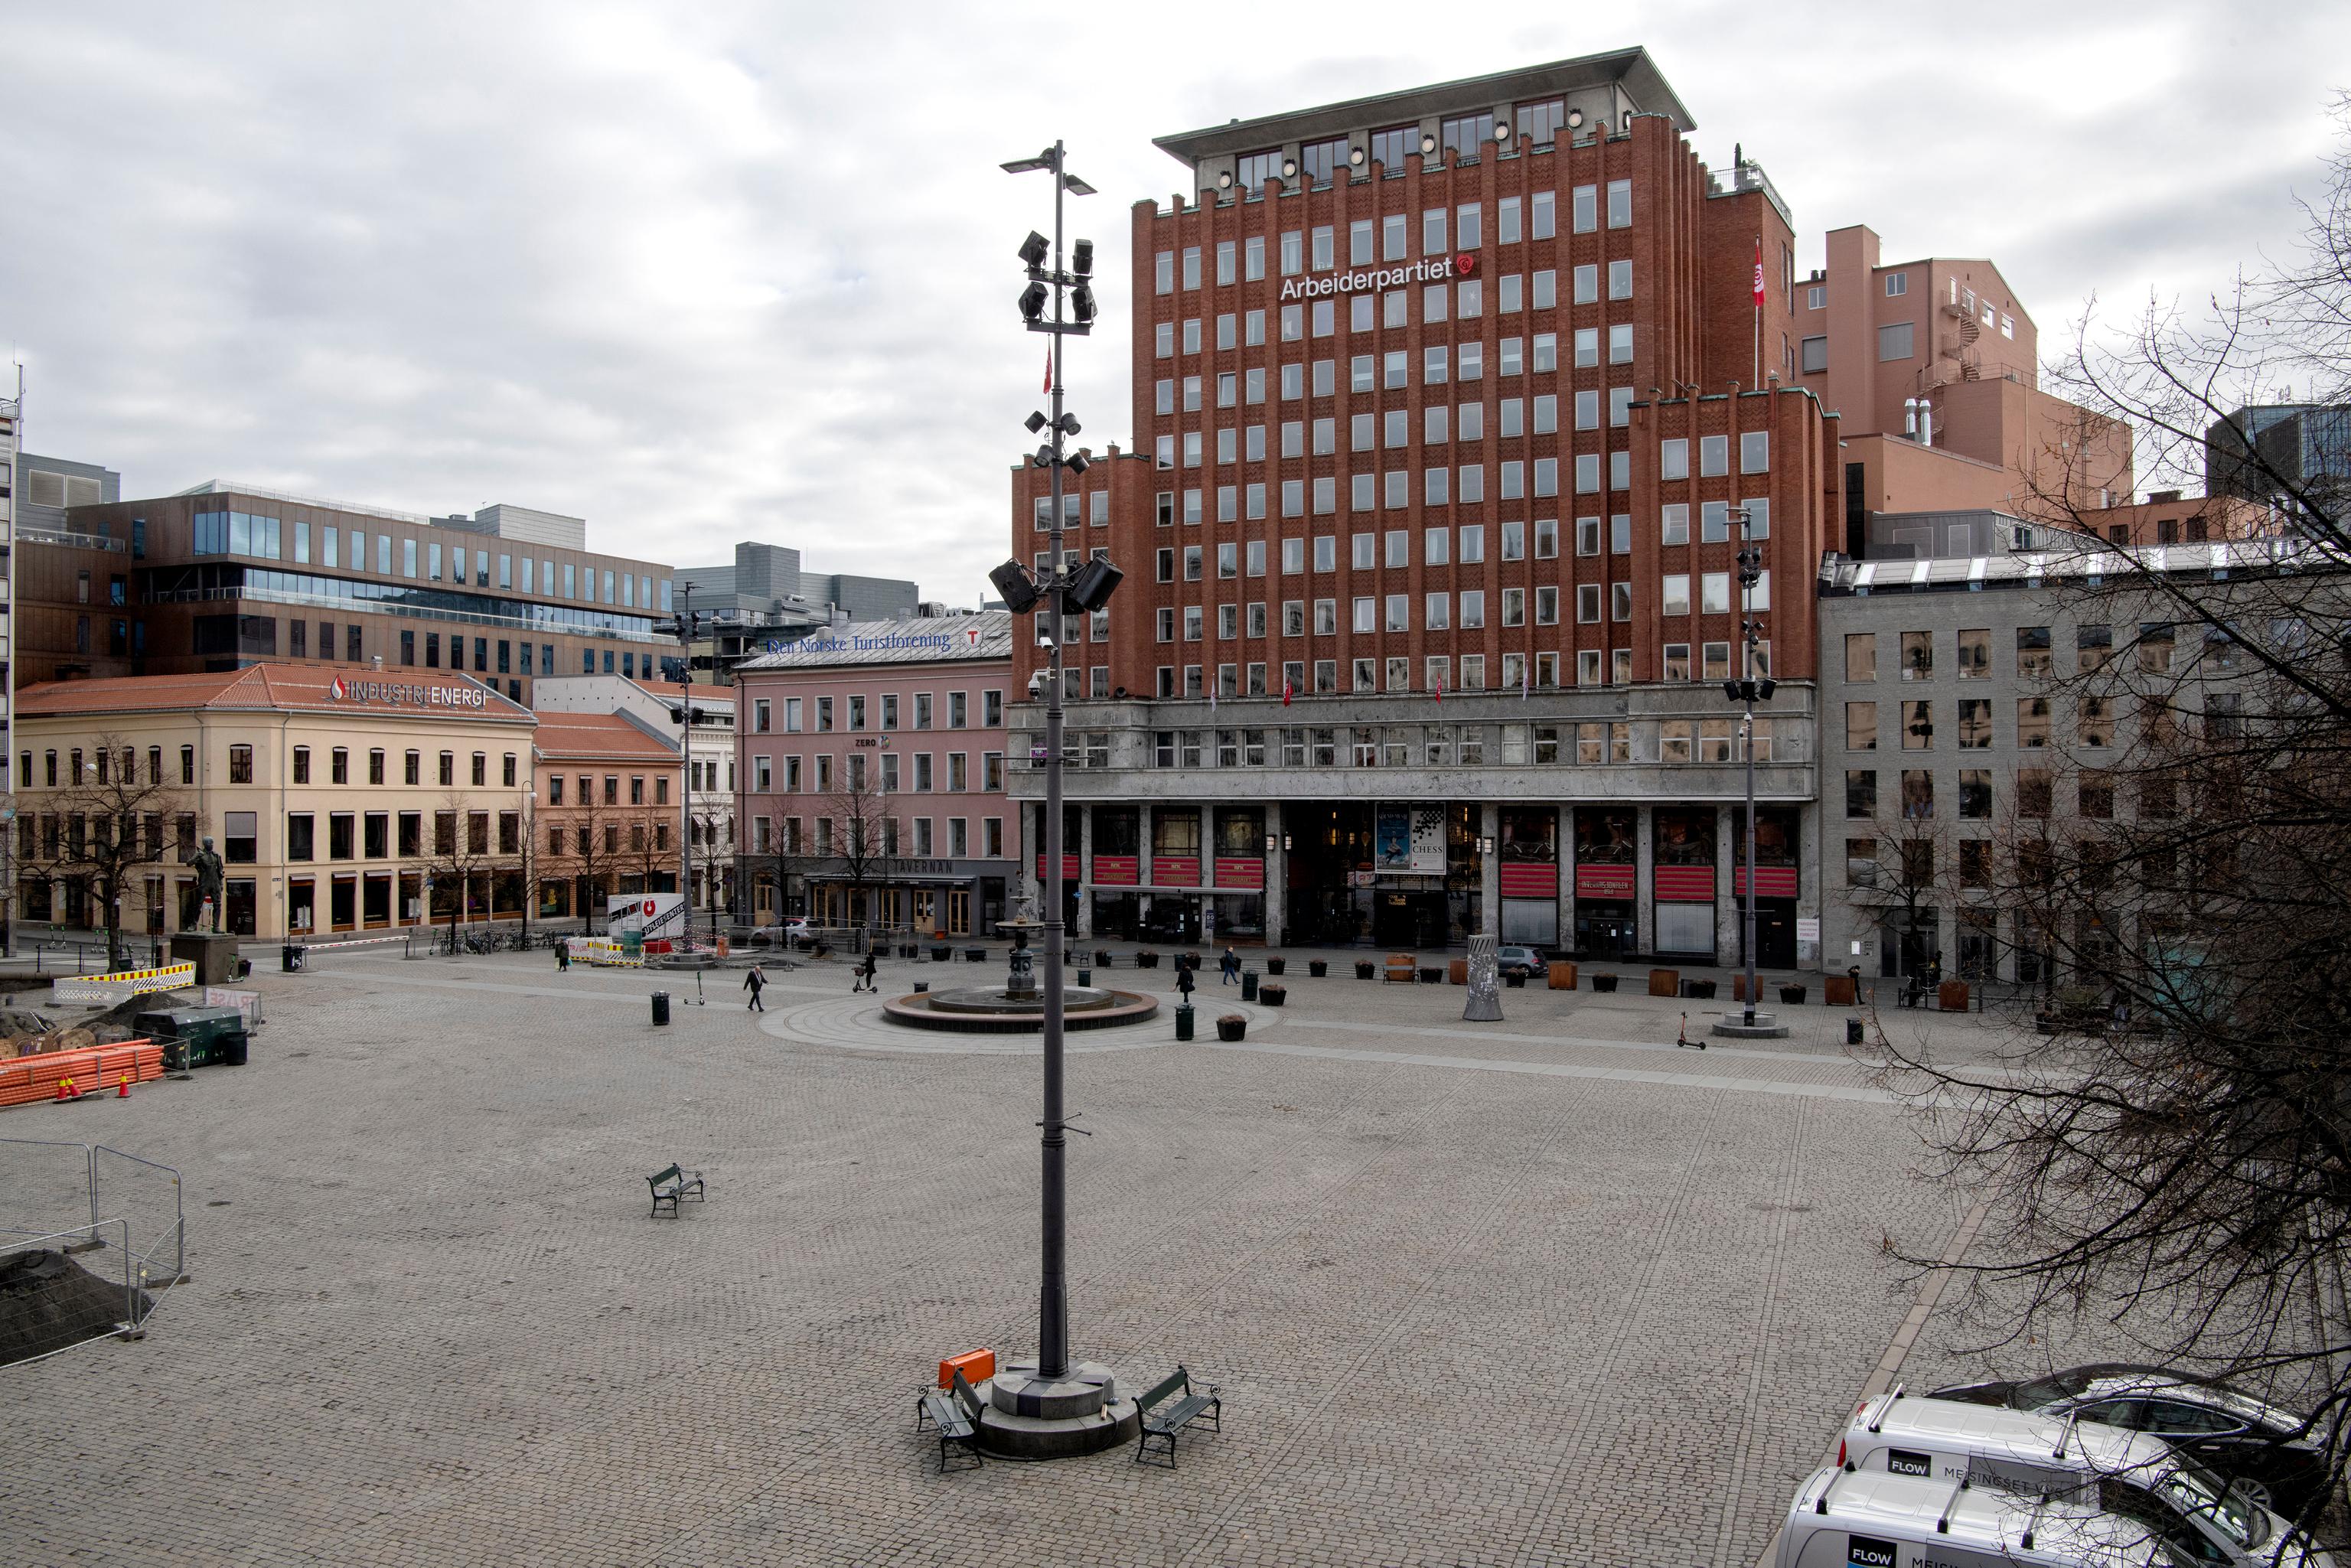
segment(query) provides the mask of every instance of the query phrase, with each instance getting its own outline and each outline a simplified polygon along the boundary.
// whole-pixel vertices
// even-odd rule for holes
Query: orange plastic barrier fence
[[[141,1040],[78,1051],[0,1060],[0,1107],[57,1100],[61,1084],[68,1081],[81,1097],[116,1093],[126,1078],[135,1084],[162,1077],[162,1048],[161,1043]]]

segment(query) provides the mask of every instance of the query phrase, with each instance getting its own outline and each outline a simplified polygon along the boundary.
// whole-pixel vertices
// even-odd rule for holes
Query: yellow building
[[[220,929],[260,942],[395,931],[462,912],[467,921],[522,915],[530,871],[535,716],[468,674],[353,671],[263,664],[231,672],[74,681],[30,686],[16,695],[16,821],[12,842],[18,921],[87,928],[104,926],[103,900],[115,896],[123,930],[160,935],[204,925],[194,860],[207,837],[224,863]]]

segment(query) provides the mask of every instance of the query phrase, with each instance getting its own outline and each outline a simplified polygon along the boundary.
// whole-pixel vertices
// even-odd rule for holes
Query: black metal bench
[[[1151,1455],[1154,1441],[1163,1444],[1166,1464],[1174,1469],[1176,1435],[1192,1421],[1205,1414],[1212,1429],[1221,1432],[1221,1403],[1216,1385],[1203,1385],[1205,1392],[1195,1392],[1186,1369],[1180,1364],[1175,1371],[1137,1399],[1141,1419],[1136,1462],[1143,1462]],[[1156,1407],[1172,1399],[1164,1409]]]
[[[705,1200],[703,1173],[684,1170],[674,1164],[647,1178],[653,1201],[652,1217],[657,1217],[664,1202],[669,1206],[674,1218],[678,1217],[678,1204],[681,1197],[689,1196],[698,1202]]]
[[[946,1473],[952,1468],[977,1468],[984,1462],[976,1439],[983,1405],[959,1368],[955,1370],[950,1390],[925,1391],[917,1397],[917,1431],[923,1430],[926,1421],[936,1429],[940,1448],[940,1472]],[[950,1467],[949,1444],[960,1445],[971,1461],[968,1467]]]

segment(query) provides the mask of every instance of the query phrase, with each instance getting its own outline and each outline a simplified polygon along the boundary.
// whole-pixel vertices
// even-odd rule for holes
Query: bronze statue
[[[214,851],[213,839],[207,835],[201,841],[201,846],[192,860],[196,878],[196,886],[200,904],[209,901],[211,907],[211,929],[214,934],[220,933],[223,894],[223,861]]]

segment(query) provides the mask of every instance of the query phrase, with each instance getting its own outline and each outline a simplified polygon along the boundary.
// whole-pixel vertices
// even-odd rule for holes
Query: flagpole
[[[1752,386],[1759,391],[1762,389],[1762,373],[1761,365],[1761,319],[1765,289],[1760,232],[1756,237],[1754,287],[1754,363]]]

